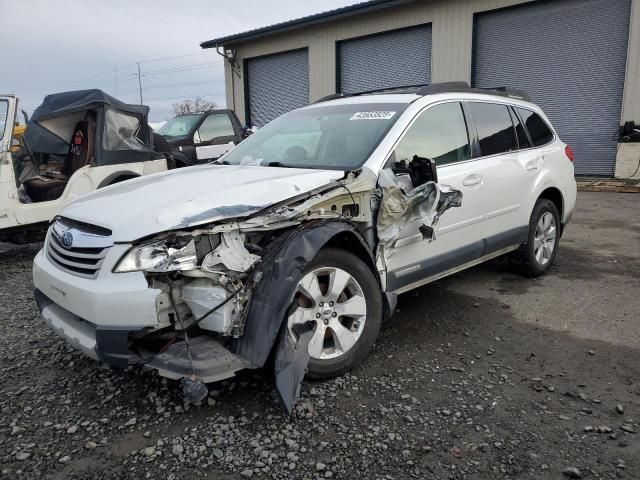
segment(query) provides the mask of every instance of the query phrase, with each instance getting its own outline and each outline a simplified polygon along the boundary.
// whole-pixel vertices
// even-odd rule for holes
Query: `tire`
[[[296,334],[292,327],[296,323],[313,322],[315,334],[309,345],[309,352],[311,356],[308,367],[307,378],[316,379],[324,379],[341,375],[349,371],[361,362],[371,350],[379,333],[383,310],[382,298],[378,282],[369,267],[357,256],[340,249],[327,248],[320,251],[312,262],[305,268],[302,278],[293,294],[298,306],[287,319],[287,329],[285,333],[296,338]]]
[[[551,267],[557,254],[558,246],[560,240],[561,224],[560,216],[554,203],[546,199],[538,199],[531,215],[527,243],[509,257],[510,262],[526,276],[535,277],[545,274]],[[551,230],[546,227],[549,223],[549,228],[553,228],[553,240],[551,243]]]

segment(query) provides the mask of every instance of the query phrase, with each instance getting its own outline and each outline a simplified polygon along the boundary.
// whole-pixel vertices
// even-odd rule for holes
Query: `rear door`
[[[446,211],[435,227],[435,240],[430,242],[425,240],[420,230],[422,222],[416,221],[404,225],[397,239],[389,247],[386,259],[388,290],[400,292],[410,289],[430,277],[478,258],[483,252],[483,234],[481,226],[484,217],[481,206],[484,184],[471,182],[481,169],[478,161],[473,159],[466,119],[460,102],[443,102],[429,107],[418,115],[397,145],[384,170],[391,169],[396,162],[409,162],[416,156],[436,161],[438,176],[438,185],[446,185],[463,193],[462,206]],[[416,186],[405,176],[396,177],[398,184],[404,184],[406,191]]]
[[[484,254],[488,254],[526,240],[528,216],[530,212],[525,212],[529,193],[532,189],[541,168],[541,159],[539,153],[533,151],[533,155],[523,154],[519,148],[518,138],[512,112],[509,105],[479,101],[468,101],[465,105],[473,124],[477,138],[478,155],[475,172],[464,179],[463,183],[479,182],[482,187],[477,190],[476,197],[480,211],[484,219],[479,228],[485,243]]]

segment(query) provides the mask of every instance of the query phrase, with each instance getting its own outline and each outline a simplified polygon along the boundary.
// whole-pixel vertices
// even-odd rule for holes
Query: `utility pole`
[[[137,62],[138,79],[139,85],[139,90],[140,104],[143,105],[143,99],[142,88],[141,77],[140,62]]]

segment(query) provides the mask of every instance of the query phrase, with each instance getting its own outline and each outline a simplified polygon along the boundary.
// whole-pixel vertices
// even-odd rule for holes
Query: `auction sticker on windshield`
[[[397,113],[393,111],[373,111],[371,112],[358,112],[353,115],[349,120],[390,120]]]

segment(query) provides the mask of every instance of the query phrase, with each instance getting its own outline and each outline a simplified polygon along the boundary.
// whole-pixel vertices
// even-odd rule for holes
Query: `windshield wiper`
[[[274,161],[267,163],[267,166],[270,167],[291,168],[299,168],[291,165],[282,164],[284,163],[277,161]]]
[[[210,164],[219,165],[230,165],[229,161],[216,159],[209,162]]]

